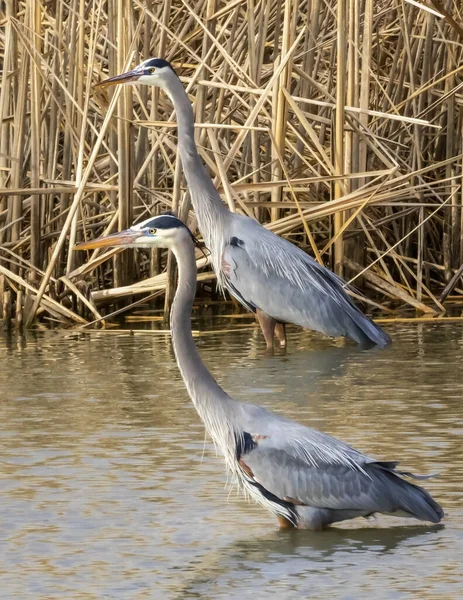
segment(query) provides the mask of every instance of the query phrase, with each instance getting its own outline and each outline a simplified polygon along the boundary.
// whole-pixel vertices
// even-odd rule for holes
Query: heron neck
[[[231,433],[226,426],[230,421],[229,417],[235,403],[222,389],[215,380],[202,361],[193,340],[191,324],[191,315],[196,286],[196,264],[193,243],[189,240],[185,240],[173,249],[178,265],[178,284],[171,312],[171,332],[174,351],[181,374],[190,397],[208,432],[216,443],[222,447],[224,439]]]
[[[179,79],[175,78],[169,85],[168,93],[173,103],[177,117],[178,131],[178,143],[181,161],[200,229],[204,236],[211,228],[211,223],[217,223],[218,218],[225,219],[230,212],[221,199],[211,179],[206,170],[197,150],[194,134],[194,117],[191,103],[183,86]],[[210,245],[211,240],[205,239],[206,243]]]

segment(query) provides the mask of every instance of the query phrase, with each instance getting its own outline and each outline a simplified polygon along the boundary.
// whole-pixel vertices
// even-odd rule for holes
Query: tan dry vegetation
[[[287,237],[363,289],[371,305],[385,309],[409,307],[431,315],[442,314],[447,302],[463,298],[462,176],[463,90],[463,12],[457,0],[433,0],[432,4],[407,0],[164,0],[6,0],[0,4],[0,50],[2,79],[0,97],[0,307],[7,324],[14,313],[18,322],[32,323],[35,314],[45,319],[84,325],[115,309],[112,305],[129,296],[138,303],[165,294],[167,305],[172,298],[171,267],[164,252],[143,253],[136,262],[130,252],[69,253],[75,242],[122,228],[146,216],[174,208],[195,227],[177,153],[174,116],[169,100],[156,89],[129,87],[96,93],[91,85],[153,55],[169,59],[186,85],[196,112],[198,144],[203,158],[230,208],[254,216],[276,233]],[[213,278],[204,259],[199,259],[202,282]]]

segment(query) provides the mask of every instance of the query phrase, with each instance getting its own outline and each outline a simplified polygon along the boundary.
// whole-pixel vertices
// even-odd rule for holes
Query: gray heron
[[[171,313],[171,333],[176,360],[189,395],[212,440],[225,458],[226,465],[241,489],[276,516],[281,527],[320,529],[336,522],[377,513],[400,515],[437,523],[443,518],[443,511],[426,490],[404,479],[414,475],[397,470],[397,463],[371,458],[335,438],[268,411],[263,408],[234,400],[220,387],[201,360],[192,336],[191,315],[196,287],[195,239],[189,229],[175,216],[168,214],[148,219],[124,231],[81,244],[76,248],[87,249],[111,246],[122,247],[168,248],[174,252],[178,266],[178,283]]]
[[[95,86],[104,87],[117,84],[144,84],[160,87],[171,98],[177,117],[179,150],[183,168],[200,230],[211,253],[211,259],[219,287],[225,288],[245,307],[256,314],[268,347],[272,349],[275,335],[282,347],[286,346],[285,323],[291,323],[335,337],[346,336],[363,347],[378,346],[383,347],[390,343],[390,337],[359,310],[346,293],[343,280],[296,246],[263,227],[255,220],[247,216],[233,213],[223,203],[199,156],[194,137],[194,119],[192,107],[184,87],[169,62],[159,58],[150,58],[131,71],[106,79]]]

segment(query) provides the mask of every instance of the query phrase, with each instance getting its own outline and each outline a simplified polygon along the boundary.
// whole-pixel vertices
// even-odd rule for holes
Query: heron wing
[[[312,430],[308,430],[311,434],[309,439],[300,438],[290,443],[283,441],[277,436],[248,433],[243,437],[250,436],[241,453],[237,452],[239,463],[250,484],[258,486],[281,501],[316,508],[371,511],[386,510],[390,504],[381,471],[393,471],[396,464],[375,461],[333,438]]]
[[[257,221],[241,215],[236,215],[231,230],[231,236],[232,244],[245,250],[250,261],[260,269],[268,276],[275,276],[283,279],[302,289],[306,289],[308,284],[323,293],[327,292],[326,283],[330,284],[330,294],[336,302],[341,304],[345,299],[344,284],[343,280],[315,260],[309,255],[293,244],[263,227]]]
[[[334,336],[347,334],[347,329],[343,322],[344,316],[343,312],[340,308],[327,294],[327,290],[321,291],[315,288],[309,289],[309,279],[306,277],[306,287],[302,288],[291,280],[280,276],[275,272],[269,273],[264,269],[258,267],[259,259],[257,255],[248,252],[248,244],[237,238],[232,238],[231,243],[225,247],[222,261],[225,287],[247,308],[253,311],[260,309],[274,318],[278,321],[293,323]]]
[[[251,219],[237,215],[229,242],[224,248],[222,259],[223,282],[230,292],[250,310],[260,309],[279,321],[294,323],[333,336],[347,335],[359,343],[372,342],[384,345],[390,341],[388,336],[366,317],[361,312],[346,294],[343,281],[333,273],[297,247],[280,237],[267,230]]]

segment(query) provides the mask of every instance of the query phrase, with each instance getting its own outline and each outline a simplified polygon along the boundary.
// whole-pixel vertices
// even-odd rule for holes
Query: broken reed
[[[389,311],[407,306],[432,315],[445,311],[444,301],[462,296],[463,239],[462,235],[463,37],[461,7],[451,0],[432,3],[437,10],[396,0],[253,0],[245,1],[59,0],[48,2],[7,0],[1,4],[0,23],[0,318],[31,324],[36,318],[83,326],[127,310],[127,302],[144,303],[146,299],[171,302],[175,272],[164,251],[142,252],[135,260],[132,251],[81,254],[68,251],[75,242],[126,227],[131,222],[172,208],[196,227],[178,158],[174,117],[170,103],[162,93],[142,86],[95,94],[91,84],[154,55],[170,59],[186,86],[195,107],[197,139],[202,157],[229,207],[253,217],[322,260],[363,290],[372,308]],[[198,259],[202,295],[211,294],[213,276],[203,257]]]

